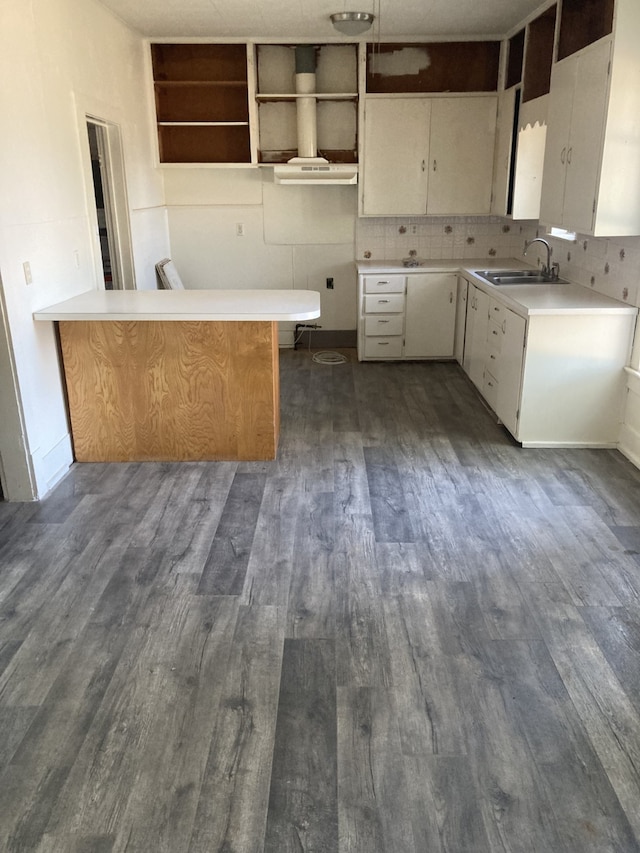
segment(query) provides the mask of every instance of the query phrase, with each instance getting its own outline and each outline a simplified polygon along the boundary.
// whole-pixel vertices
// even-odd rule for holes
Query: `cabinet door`
[[[515,118],[515,89],[511,88],[500,93],[498,97],[498,107],[494,163],[493,186],[491,213],[495,215],[505,216],[509,213],[508,208],[510,173],[513,138],[513,126]]]
[[[490,214],[496,126],[497,96],[487,97],[435,98],[432,103],[429,160],[429,176],[427,206],[427,213],[431,215]]]
[[[592,233],[598,180],[603,148],[603,136],[609,79],[608,72],[610,53],[610,42],[604,42],[577,57],[577,70],[567,157],[567,172],[564,203],[563,224],[570,229],[585,233]]]
[[[405,347],[404,354],[406,358],[447,358],[453,355],[454,347],[457,277],[456,273],[433,273],[431,274],[412,274],[407,276],[407,287],[405,329]]]
[[[464,352],[464,343],[466,324],[467,300],[468,295],[469,283],[466,279],[461,276],[458,278],[457,293],[454,355],[459,364],[463,366]]]
[[[487,347],[487,334],[489,319],[489,297],[481,290],[474,285],[470,284],[467,305],[467,318],[463,368],[475,386],[482,389]]]
[[[526,320],[508,309],[504,309],[504,317],[501,328],[502,336],[498,372],[498,386],[496,407],[495,411],[498,417],[512,434],[517,437],[518,424],[526,328]]]
[[[362,184],[363,188],[363,213],[371,215],[393,215],[426,214],[427,173],[426,164],[429,154],[429,133],[431,101],[427,99],[389,98],[376,99],[370,98],[366,101]]]
[[[540,217],[543,222],[558,226],[563,225],[563,213],[567,157],[571,120],[571,115],[577,63],[574,57],[554,65],[552,72],[544,163]]]

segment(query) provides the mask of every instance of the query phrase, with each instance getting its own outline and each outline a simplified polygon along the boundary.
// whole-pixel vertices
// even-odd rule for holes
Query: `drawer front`
[[[393,337],[369,337],[365,338],[365,358],[371,358],[392,359],[401,358],[402,354],[402,336],[395,336]]]
[[[364,293],[404,293],[406,277],[402,275],[383,275],[379,276],[367,275],[364,278]]]
[[[388,295],[367,295],[364,299],[364,309],[366,314],[377,313],[402,313],[404,310],[404,294],[390,294]]]
[[[401,335],[403,331],[403,318],[402,314],[393,314],[388,316],[384,315],[378,316],[367,316],[365,319],[365,334],[368,336],[384,336]]]
[[[492,374],[487,370],[485,373],[483,387],[483,395],[487,403],[494,411],[496,410],[498,394],[498,382]]]
[[[487,337],[488,347],[490,351],[492,350],[498,353],[501,351],[502,340],[503,336],[501,326],[491,319],[490,319],[488,327]]]
[[[490,303],[489,310],[489,316],[497,325],[501,325],[506,315],[506,308],[501,304],[492,299]]]

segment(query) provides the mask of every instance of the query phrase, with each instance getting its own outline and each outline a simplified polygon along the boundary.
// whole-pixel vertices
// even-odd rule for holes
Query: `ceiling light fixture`
[[[368,12],[341,12],[335,13],[330,16],[334,28],[346,36],[357,36],[367,31],[371,26],[374,20],[374,15]]]

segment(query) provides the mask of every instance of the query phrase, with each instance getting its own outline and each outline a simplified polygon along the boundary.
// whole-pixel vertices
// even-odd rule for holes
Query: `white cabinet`
[[[363,213],[374,215],[424,214],[426,210],[427,184],[427,166],[431,105],[431,100],[403,98],[368,98],[365,105],[365,137],[362,170],[363,202]]]
[[[490,214],[496,120],[497,95],[468,97],[410,98],[367,98],[364,115],[365,123],[362,180],[362,214],[367,215],[470,215]]]
[[[360,274],[359,279],[358,360],[386,360],[452,358],[454,349],[457,285],[457,274],[445,272],[411,272],[405,274]]]
[[[448,358],[453,356],[454,346],[457,277],[455,273],[427,273],[407,275],[404,357],[409,359],[420,358]]]
[[[454,354],[457,362],[462,366],[464,355],[464,349],[466,322],[468,291],[470,286],[468,280],[462,276],[458,276],[455,331]]]
[[[616,446],[625,381],[624,367],[628,362],[636,317],[630,312],[531,314],[526,318],[509,308],[499,299],[470,283],[469,290],[463,367],[490,407],[516,440],[527,446]]]
[[[489,298],[487,294],[475,285],[470,283],[469,288],[467,302],[466,327],[463,368],[476,387],[482,389],[484,381],[484,372],[486,356],[488,321]]]
[[[489,381],[493,388],[493,402],[488,400],[500,420],[512,434],[517,435],[523,362],[526,333],[526,320],[494,299],[489,300],[489,326],[487,340],[487,357],[485,365],[485,383],[489,375]]]
[[[610,41],[603,41],[554,65],[552,75],[542,192],[541,219],[547,223],[572,229],[584,233],[593,233],[600,162],[602,156],[603,136],[609,77]]]
[[[486,97],[433,98],[431,113],[428,190],[426,211],[428,215],[475,214],[490,214],[497,107],[497,96]]]

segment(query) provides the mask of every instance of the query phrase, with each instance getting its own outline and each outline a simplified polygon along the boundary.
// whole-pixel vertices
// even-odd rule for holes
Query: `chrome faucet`
[[[552,250],[550,244],[543,238],[537,237],[525,242],[524,254],[525,256],[531,245],[537,242],[541,243],[546,247],[547,253],[547,262],[545,266],[543,263],[542,270],[543,275],[548,277],[553,280],[557,279],[559,275],[559,264],[551,264],[551,258]]]

